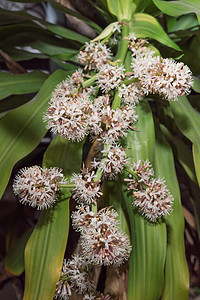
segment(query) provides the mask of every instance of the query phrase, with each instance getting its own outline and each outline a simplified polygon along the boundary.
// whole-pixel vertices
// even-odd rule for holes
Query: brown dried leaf
[[[90,26],[83,21],[75,17],[68,14],[65,14],[73,29],[79,33],[88,37],[91,39],[95,38],[97,35],[95,30]],[[72,5],[70,0],[57,0],[55,1],[62,5],[74,11],[76,11],[76,10],[73,5]]]
[[[195,218],[183,205],[183,213],[187,223],[189,224],[192,229],[196,231],[196,227]]]
[[[0,49],[0,54],[4,59],[6,65],[10,71],[14,74],[23,74],[28,72],[18,63],[14,60],[6,53],[4,51]]]
[[[105,285],[104,294],[110,294],[113,300],[127,300],[128,277],[128,276],[128,262],[119,267],[112,267],[114,266],[107,267],[107,273]]]

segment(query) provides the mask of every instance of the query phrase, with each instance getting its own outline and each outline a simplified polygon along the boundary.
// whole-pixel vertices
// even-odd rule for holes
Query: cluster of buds
[[[154,172],[151,166],[149,161],[145,161],[143,164],[140,160],[136,165],[136,163],[132,164],[130,176],[127,180],[126,178],[127,186],[128,190],[132,191],[134,197],[133,206],[137,207],[141,214],[145,216],[149,221],[156,222],[160,218],[168,214],[172,211],[173,199],[172,195],[169,192],[164,180],[159,178],[155,179],[154,176]]]

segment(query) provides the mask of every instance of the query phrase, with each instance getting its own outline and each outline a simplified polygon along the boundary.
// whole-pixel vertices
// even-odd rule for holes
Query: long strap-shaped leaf
[[[13,167],[17,161],[24,157],[32,151],[38,144],[47,131],[44,124],[42,119],[45,111],[48,105],[49,100],[52,92],[56,85],[61,81],[66,78],[66,72],[58,70],[49,77],[45,82],[38,93],[32,101],[6,114],[4,118],[0,122],[0,172],[1,176],[0,187],[0,197],[1,197],[7,184]]]
[[[146,37],[154,39],[167,46],[179,51],[182,51],[178,45],[174,42],[172,41],[159,23],[154,17],[144,13],[135,13],[132,18],[131,22],[130,23],[130,31],[134,32],[138,38],[139,37],[146,38]]]
[[[161,300],[188,300],[189,282],[189,277],[187,264],[185,256],[184,237],[184,221],[181,203],[180,200],[180,195],[179,188],[174,165],[174,161],[172,151],[169,145],[165,140],[157,126],[156,135],[156,154],[155,167],[156,175],[160,177],[164,177],[167,185],[174,198],[173,212],[168,216],[166,217],[167,231],[167,251],[165,267],[165,281],[164,288]]]
[[[174,117],[174,119],[179,129],[193,144],[193,156],[196,174],[199,185],[200,185],[200,115],[191,105],[188,100],[186,96],[181,96],[183,97],[179,97],[179,101],[177,102],[170,102],[171,109],[173,113]]]
[[[164,266],[166,251],[166,228],[165,224],[153,225],[149,223],[141,216],[133,210],[132,202],[133,198],[124,193],[125,201],[131,224],[132,252],[130,259],[128,293],[128,300],[158,300],[161,296],[164,283]],[[154,130],[154,126],[151,112],[147,102],[143,102],[138,106],[137,113],[139,117],[137,124],[137,131],[129,133],[127,137],[127,156],[133,161],[144,160],[149,159],[152,163],[154,159],[154,145],[155,141]]]
[[[198,18],[200,17],[200,4],[199,0],[188,0],[170,1],[157,0],[153,0],[154,4],[163,12],[168,15],[173,16],[180,16],[184,14],[192,13],[196,13]]]
[[[42,213],[35,229],[29,240],[25,250],[25,291],[23,300],[52,300],[54,296],[57,281],[59,280],[60,273],[62,266],[68,236],[69,220],[69,199],[71,195],[71,189],[65,188],[60,195],[57,203],[53,208]],[[80,169],[82,156],[82,143],[70,143],[66,140],[57,136],[56,136],[45,153],[43,164],[47,167],[56,166],[63,167],[65,176],[69,177]]]
[[[38,91],[46,79],[47,79],[48,75],[42,72],[38,71],[34,71],[26,74],[20,74],[14,75],[9,73],[1,72],[0,73],[0,100],[13,94],[16,95],[29,93],[36,92]]]

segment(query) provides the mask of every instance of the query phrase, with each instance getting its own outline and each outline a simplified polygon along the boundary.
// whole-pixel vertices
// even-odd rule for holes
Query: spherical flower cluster
[[[57,133],[62,136],[71,141],[79,141],[83,139],[88,133],[90,121],[90,115],[92,103],[90,97],[93,91],[92,89],[83,89],[78,92],[74,94],[71,92],[67,92],[68,86],[68,79],[65,87],[65,82],[62,82],[57,88],[52,95],[51,101],[45,117],[44,118],[48,123],[47,128],[50,128],[53,133]],[[65,94],[62,90],[66,90]]]
[[[131,247],[128,238],[126,234],[120,232],[117,225],[118,223],[116,219],[117,217],[117,213],[109,208],[104,208],[96,214],[89,214],[88,210],[84,213],[83,208],[80,213],[74,213],[72,217],[74,219],[73,224],[81,233],[81,242],[83,254],[91,263],[99,265],[107,265],[114,264],[118,265],[122,264],[124,260],[127,260],[129,256],[131,251]],[[82,217],[78,219],[78,215]]]
[[[112,58],[112,54],[110,49],[105,45],[103,45],[99,42],[93,42],[91,41],[90,43],[86,43],[86,46],[84,50],[80,52],[78,56],[78,60],[83,64],[85,65],[85,69],[89,69],[89,70],[93,69],[97,69],[97,70],[104,64],[108,63]]]
[[[139,103],[140,99],[141,101],[143,97],[144,96],[142,87],[140,83],[141,82],[134,82],[128,85],[122,84],[121,88],[120,86],[119,89],[119,97],[121,97],[123,102],[129,105],[133,105],[134,106]]]
[[[100,186],[100,182],[98,181],[95,182],[95,173],[93,172],[84,172],[86,173],[78,174],[74,174],[71,180],[75,185],[75,187],[73,190],[73,194],[78,203],[90,204],[95,202],[102,194],[101,188]]]
[[[55,295],[55,299],[59,298],[64,300],[68,299],[71,294],[71,290],[72,288],[80,294],[84,294],[93,290],[94,290],[94,285],[91,278],[90,265],[87,259],[82,255],[75,254],[69,261],[64,260],[61,274],[60,279],[57,284]]]
[[[117,174],[122,172],[124,167],[127,162],[126,153],[124,149],[118,145],[108,145],[106,149],[101,151],[103,155],[103,158],[99,166],[102,170],[103,174],[104,177],[112,180],[112,179],[116,178],[116,176]]]
[[[118,140],[120,138],[126,136],[128,128],[130,127],[130,124],[136,122],[137,118],[135,111],[132,107],[127,106],[118,108],[114,110],[109,106],[105,106],[101,111],[101,121],[104,126],[104,129],[99,136],[98,139],[99,140],[106,143],[107,144],[111,144]]]
[[[147,51],[142,53],[138,53],[133,59],[132,63],[132,67],[134,71],[134,76],[139,78],[141,84],[143,88],[145,94],[153,93],[154,94],[158,94],[162,96],[168,100],[177,100],[180,95],[189,94],[191,86],[193,84],[191,71],[188,67],[182,63],[177,62],[172,59],[164,59],[154,55],[153,51]]]
[[[29,205],[33,207],[37,207],[37,209],[46,209],[50,207],[55,203],[56,199],[56,193],[59,189],[61,185],[66,183],[64,176],[61,169],[55,168],[46,169],[48,168],[42,168],[38,166],[33,166],[33,167],[21,169],[14,180],[13,187],[14,193],[19,196],[21,203]]]
[[[108,92],[121,84],[121,82],[125,77],[125,70],[124,66],[120,66],[112,64],[106,63],[108,64],[101,65],[101,66],[99,69],[100,73],[99,71],[97,82],[97,85],[100,87],[102,91],[107,93]]]
[[[137,162],[139,163],[134,163],[131,169],[131,175],[129,179],[124,180],[128,182],[127,186],[128,190],[133,191],[134,200],[133,202],[133,206],[137,207],[141,213],[143,215],[152,222],[156,222],[160,218],[168,214],[172,211],[173,198],[168,189],[166,185],[164,180],[159,178],[155,179],[153,170],[149,162],[147,161],[142,165],[141,161]]]
[[[171,194],[169,194],[169,191],[163,179],[157,178],[158,179],[153,179],[149,180],[149,182],[148,186],[137,191],[134,191],[133,194],[135,198],[133,205],[138,208],[141,213],[148,219],[153,222],[156,222],[158,218],[160,218],[168,214],[172,211],[173,198]]]

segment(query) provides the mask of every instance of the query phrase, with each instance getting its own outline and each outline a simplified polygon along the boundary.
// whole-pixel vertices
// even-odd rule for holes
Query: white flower
[[[117,226],[118,223],[117,218],[118,215],[116,211],[115,211],[109,207],[104,208],[100,210],[97,214],[90,210],[89,206],[86,207],[78,206],[76,211],[73,212],[71,217],[73,226],[77,231],[83,232],[87,232],[89,227],[95,227],[98,221],[99,223],[97,224],[101,224],[101,222],[105,222],[110,226]]]
[[[79,52],[78,59],[82,64],[85,64],[85,69],[89,69],[89,70],[93,69],[97,70],[99,69],[101,65],[105,64],[111,60],[112,58],[112,54],[110,49],[105,45],[103,45],[99,42],[96,43],[96,42],[91,41],[90,43],[86,43],[86,46],[84,50]]]
[[[172,212],[173,198],[164,182],[166,182],[162,179],[158,178],[156,179],[151,179],[147,187],[146,188],[142,188],[138,191],[134,191],[133,196],[134,194],[135,200],[133,201],[133,205],[138,208],[141,213],[148,219],[153,222],[155,222],[160,218]]]
[[[122,172],[125,164],[127,163],[126,154],[124,149],[118,145],[109,145],[106,149],[101,151],[103,154],[103,158],[100,164],[100,168],[102,169],[104,177],[106,177],[109,179],[113,179],[115,178],[117,174]]]
[[[180,95],[189,94],[191,86],[193,84],[191,71],[188,67],[182,63],[177,62],[172,59],[163,59],[158,56],[154,56],[154,52],[148,50],[148,51],[137,53],[135,57],[132,62],[132,67],[134,72],[134,76],[139,78],[141,84],[143,88],[145,94],[153,93],[154,94],[158,94],[162,96],[168,100],[177,100]]]
[[[144,183],[147,186],[150,180],[154,175],[154,172],[152,167],[149,161],[147,160],[142,162],[140,159],[137,163],[134,162],[131,167],[131,171],[136,175],[135,177],[130,174],[128,179],[124,179],[129,183],[127,185],[128,189],[137,189],[140,183]]]
[[[81,233],[81,241],[82,249],[84,257],[94,264],[103,265],[107,265],[114,264],[119,265],[130,256],[131,248],[128,237],[123,233],[120,232],[118,228],[117,213],[112,209],[108,208],[104,208],[96,214],[89,212],[89,208],[84,213],[84,209],[81,209],[81,213],[77,213],[73,213],[73,224]],[[80,218],[78,218],[78,214],[79,214]]]
[[[73,227],[77,230],[75,231],[79,231],[81,232],[87,230],[87,229],[91,222],[92,218],[96,217],[94,212],[90,210],[89,206],[86,207],[78,206],[76,211],[73,212],[71,216],[72,222]]]
[[[84,294],[93,290],[94,289],[94,285],[91,278],[90,270],[90,266],[88,261],[84,256],[77,254],[75,254],[68,261],[64,260],[61,274],[59,282],[58,281],[57,286],[55,294],[55,298],[59,297],[64,300],[69,298],[67,297],[71,295],[71,290],[72,288],[81,294]]]
[[[80,84],[82,84],[84,80],[83,75],[83,70],[81,69],[79,69],[75,71],[72,75],[70,79],[71,84],[76,84],[78,87],[82,85]]]
[[[125,77],[125,70],[124,66],[120,66],[107,63],[108,64],[102,64],[99,69],[99,71],[100,71],[98,75],[97,84],[101,89],[102,91],[107,93],[108,92],[121,84],[121,82]]]
[[[60,172],[63,170],[56,168],[52,168],[48,169],[46,168],[42,168],[38,166],[33,166],[33,167],[21,169],[14,180],[13,187],[14,193],[20,197],[20,203],[27,204],[33,207],[37,207],[37,209],[46,209],[50,207],[55,203],[56,199],[56,193],[59,189],[61,185],[66,183],[66,180],[64,180],[64,175]]]
[[[91,263],[99,265],[109,265],[113,264],[118,265],[122,264],[126,260],[127,260],[131,252],[131,248],[128,237],[123,233],[120,232],[117,227],[113,226],[109,226],[106,222],[101,222],[101,223],[97,220],[93,219],[92,226],[88,227],[88,231],[82,232],[81,237],[81,243],[84,255]]]
[[[120,86],[119,89],[119,97],[121,97],[123,102],[127,104],[135,106],[143,97],[144,96],[143,91],[143,90],[140,83],[138,82],[134,82],[128,85],[122,84],[121,88]]]
[[[146,51],[139,50],[135,56],[135,57],[132,58],[132,61],[131,66],[134,72],[134,78],[139,78],[140,80],[149,72],[154,69],[154,66],[160,62],[160,58],[159,56],[155,56],[155,51],[147,49],[144,50]],[[143,84],[143,81],[140,83]]]
[[[74,174],[71,180],[75,185],[75,187],[73,190],[74,196],[78,203],[90,204],[96,202],[97,198],[101,197],[102,193],[100,185],[100,182],[98,181],[95,182],[95,173],[93,172],[90,173],[88,172],[80,174]]]
[[[94,293],[86,294],[84,295],[83,300],[109,300],[111,299],[110,295],[106,295],[106,296],[102,294],[96,292],[92,292]]]
[[[48,110],[44,118],[48,123],[47,128],[52,130],[51,131],[56,134],[57,133],[62,136],[69,140],[74,141],[78,141],[82,140],[88,133],[89,128],[88,127],[88,118],[89,109],[92,104],[90,97],[92,90],[86,90],[82,89],[77,93],[68,95],[62,94],[62,90],[53,93]]]
[[[135,110],[132,108],[128,106],[118,108],[114,110],[109,106],[102,108],[101,115],[101,119],[103,131],[101,133],[98,138],[98,140],[106,143],[107,144],[111,144],[118,140],[120,138],[126,136],[128,128],[129,128],[132,123],[136,122],[138,116],[135,114]]]
[[[113,34],[114,33],[117,31],[119,33],[121,33],[121,27],[119,23],[120,22],[116,22],[115,21],[114,26],[112,30]]]
[[[168,189],[166,185],[164,180],[159,178],[155,179],[154,176],[154,172],[148,160],[142,163],[140,159],[137,163],[133,163],[130,172],[130,178],[126,179],[128,191],[129,190],[133,191],[134,200],[133,202],[133,206],[137,207],[140,212],[148,219],[153,222],[155,222],[160,218],[168,214],[172,211],[173,198]]]

